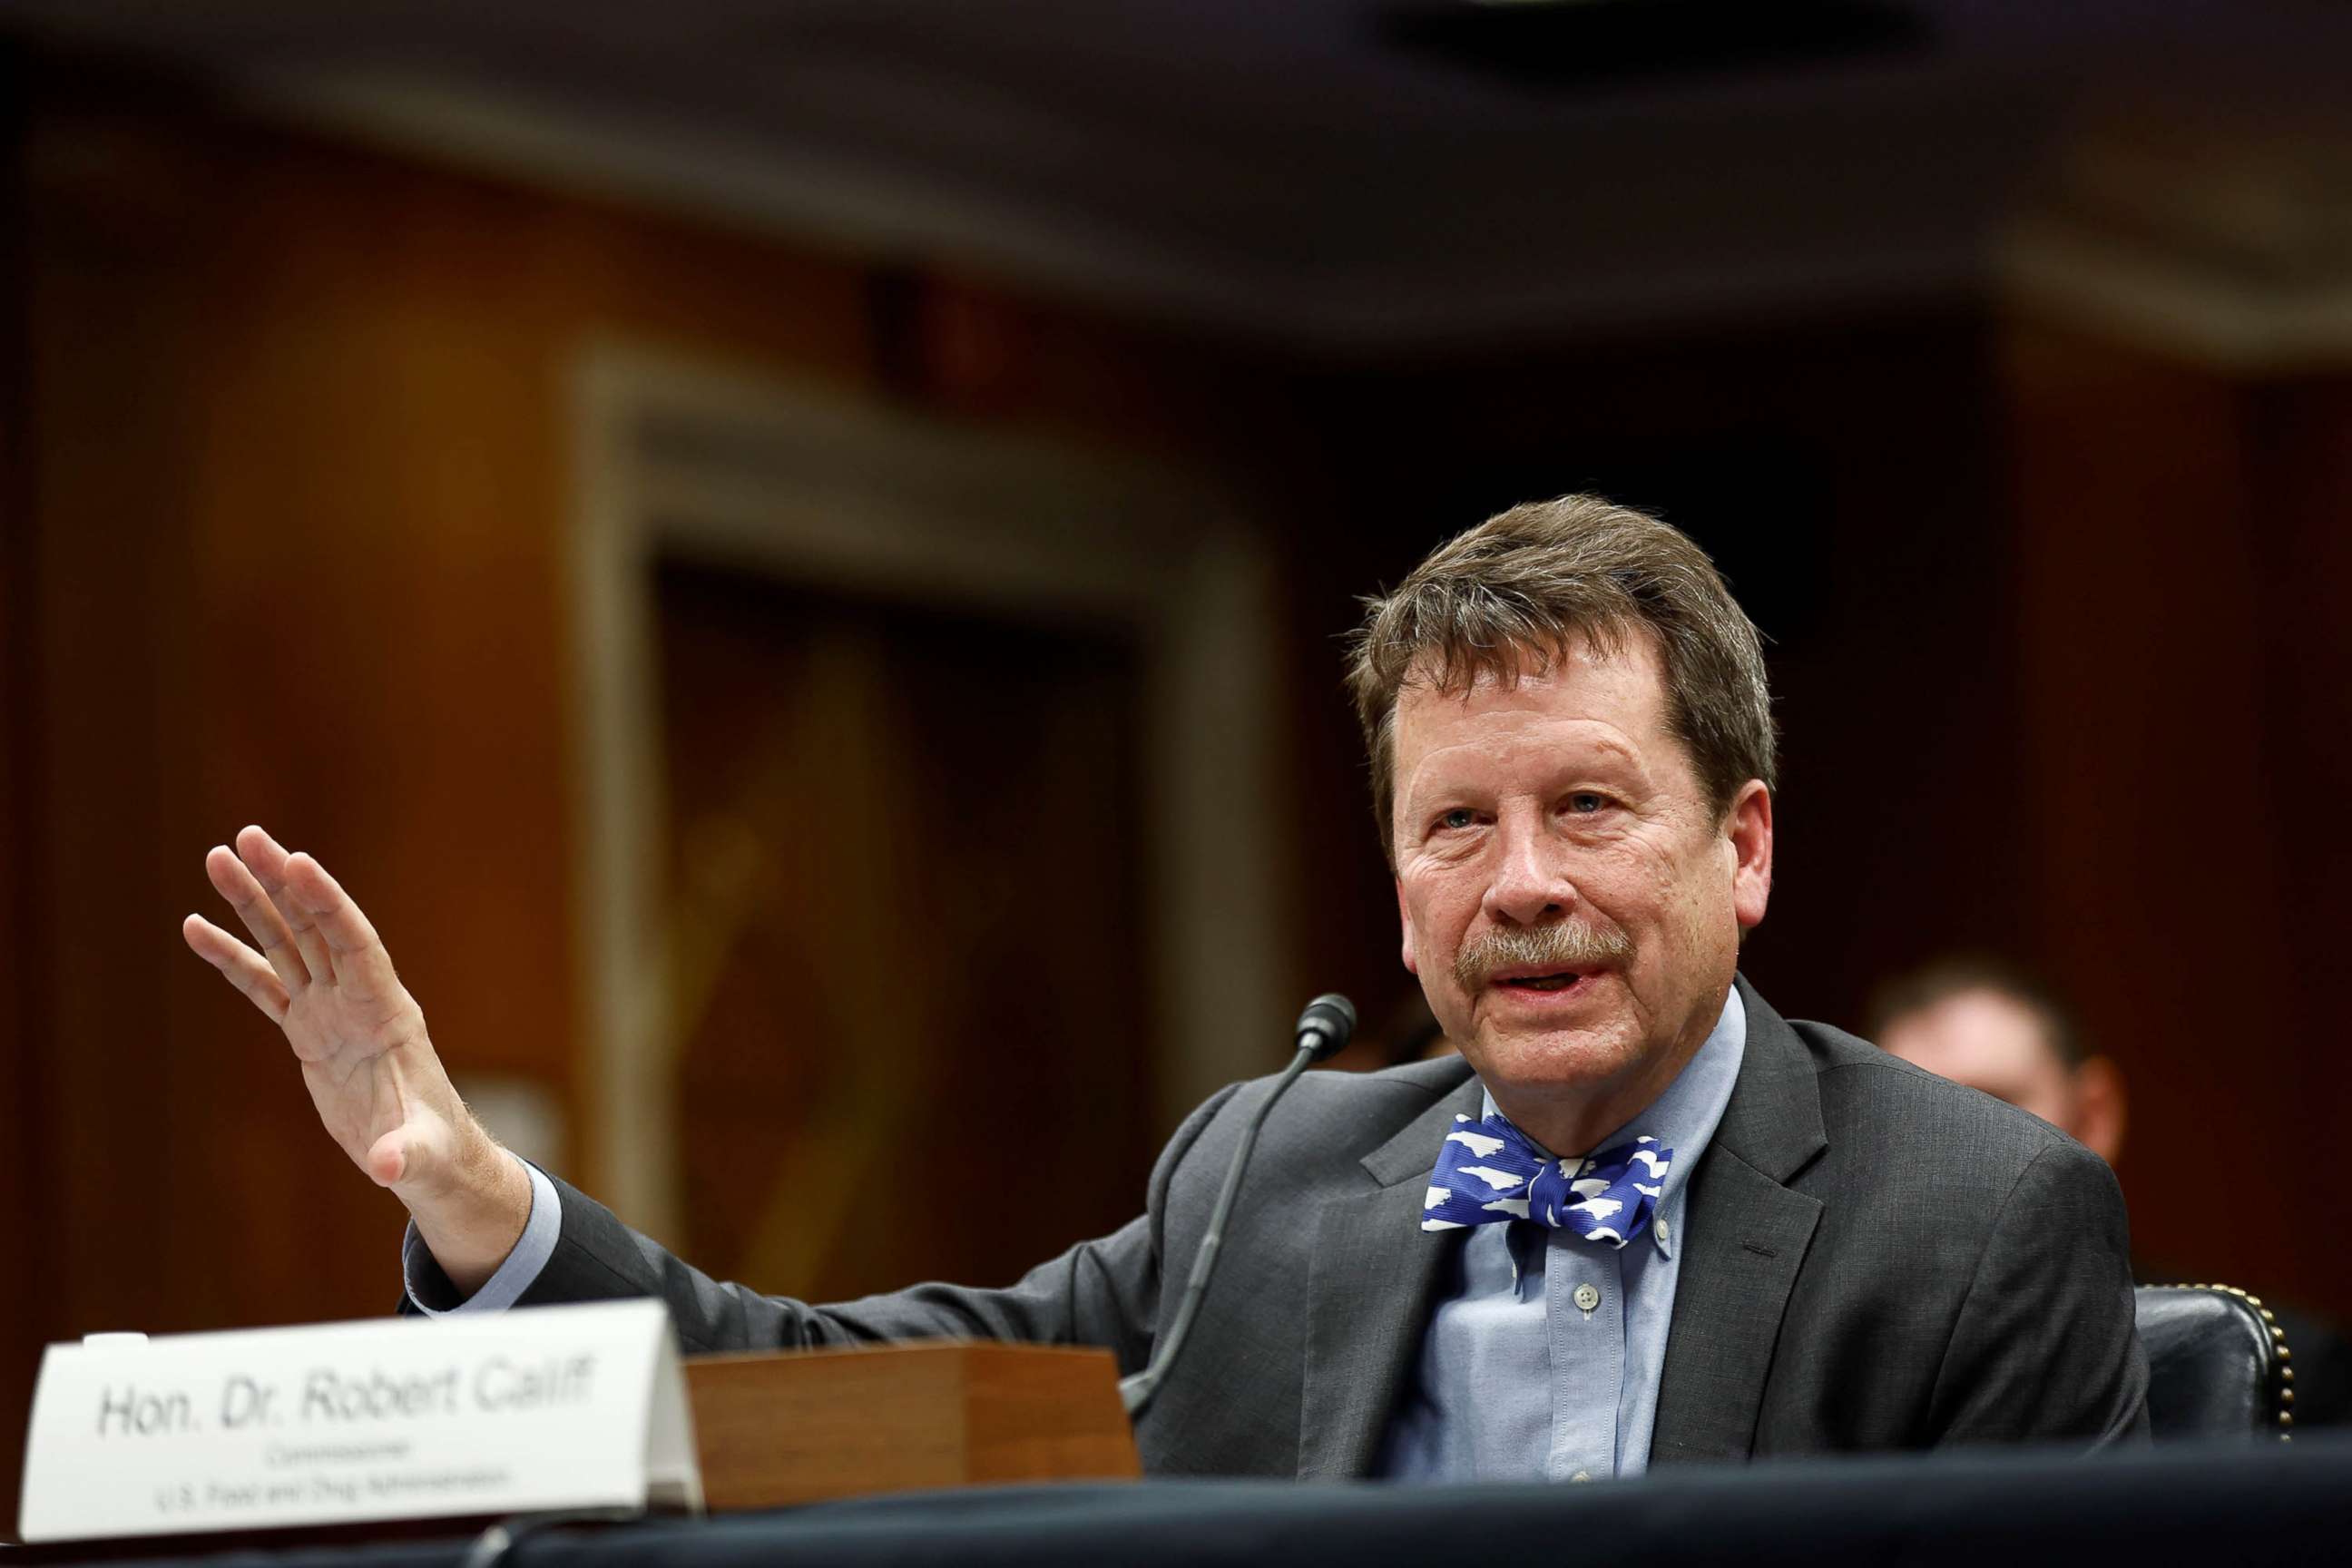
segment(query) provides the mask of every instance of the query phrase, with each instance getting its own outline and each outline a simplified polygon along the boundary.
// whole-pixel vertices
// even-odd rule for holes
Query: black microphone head
[[[1358,1022],[1355,1008],[1346,996],[1336,993],[1320,994],[1307,1005],[1297,1023],[1297,1047],[1312,1049],[1314,1061],[1324,1061],[1346,1047]]]

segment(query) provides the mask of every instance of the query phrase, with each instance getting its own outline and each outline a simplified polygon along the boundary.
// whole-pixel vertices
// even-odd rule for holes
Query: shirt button
[[[1572,1483],[1590,1483],[1592,1479],[1589,1471],[1579,1469],[1570,1479]]]
[[[1573,1300],[1579,1309],[1588,1313],[1595,1310],[1601,1301],[1600,1291],[1589,1282],[1580,1284],[1574,1289]]]
[[[1655,1240],[1662,1246],[1668,1245],[1670,1238],[1670,1230],[1667,1223],[1662,1216],[1654,1220],[1653,1228]]]

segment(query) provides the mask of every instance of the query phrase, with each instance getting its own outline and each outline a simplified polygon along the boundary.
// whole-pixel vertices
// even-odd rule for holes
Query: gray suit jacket
[[[2135,1334],[2124,1204],[2105,1163],[2045,1124],[1990,1098],[1918,1071],[1837,1030],[1781,1018],[1741,979],[1748,1033],[1743,1068],[1716,1137],[1694,1172],[1653,1444],[1653,1463],[2031,1439],[2100,1443],[2145,1434],[2146,1363]],[[1478,1114],[1481,1086],[1458,1058],[1369,1075],[1308,1074],[1274,1111],[1227,1232],[1223,1259],[1185,1353],[1136,1429],[1148,1471],[1334,1479],[1366,1473],[1427,1322],[1443,1258],[1463,1235],[1418,1229],[1427,1175],[1454,1113]],[[1131,1372],[1149,1357],[1167,1272],[1181,1287],[1245,1112],[1269,1090],[1264,1079],[1230,1088],[1190,1116],[1156,1164],[1144,1215],[1109,1237],[1080,1245],[1002,1290],[937,1284],[822,1307],[712,1281],[562,1183],[562,1241],[523,1304],[653,1295],[667,1301],[688,1352],[951,1335],[1105,1346]]]

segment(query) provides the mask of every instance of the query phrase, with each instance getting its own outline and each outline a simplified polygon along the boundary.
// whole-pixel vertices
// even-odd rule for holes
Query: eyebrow
[[[1604,782],[1616,777],[1629,778],[1647,786],[1653,777],[1633,748],[1612,741],[1584,748],[1577,757],[1558,763],[1558,771],[1572,773],[1590,773]],[[1439,763],[1434,769],[1419,772],[1398,797],[1400,805],[1423,810],[1430,796],[1448,796],[1463,793],[1468,783],[1448,770],[1448,764]],[[1483,788],[1478,793],[1493,793]]]

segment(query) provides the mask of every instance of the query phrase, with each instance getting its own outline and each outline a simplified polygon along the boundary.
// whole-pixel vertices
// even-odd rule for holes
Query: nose
[[[1566,916],[1577,900],[1577,890],[1558,862],[1556,849],[1534,824],[1503,824],[1499,829],[1498,858],[1482,903],[1482,913],[1496,923],[1532,925]]]

